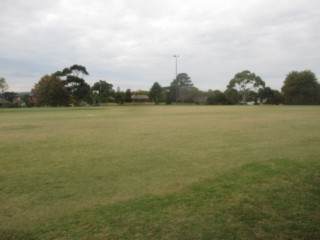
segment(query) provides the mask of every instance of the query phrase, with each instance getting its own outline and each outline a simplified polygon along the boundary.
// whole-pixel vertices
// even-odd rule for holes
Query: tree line
[[[115,91],[113,85],[104,80],[100,80],[96,82],[91,86],[83,78],[89,74],[86,68],[80,65],[74,65],[70,67],[54,73],[45,75],[36,83],[31,91],[33,99],[36,100],[31,104],[39,106],[78,106],[86,104],[94,105],[98,105],[102,103],[113,103],[122,104],[128,102],[132,102],[134,96],[148,96],[150,100],[156,104],[164,103],[169,104],[195,104],[227,105],[242,104],[281,104],[310,105],[320,104],[320,85],[314,73],[310,70],[300,71],[292,71],[286,77],[280,91],[268,87],[264,81],[256,74],[247,70],[237,73],[229,82],[224,91],[214,90],[202,91],[195,87],[190,77],[187,73],[181,73],[167,86],[162,87],[159,82],[154,83],[149,90],[145,91],[141,90],[133,92],[129,89],[125,91],[121,91],[119,87]],[[4,78],[0,78],[0,84],[1,96],[3,101],[12,101],[14,94],[11,92],[6,92],[8,86]],[[30,100],[28,96],[24,96],[24,100],[30,104]]]

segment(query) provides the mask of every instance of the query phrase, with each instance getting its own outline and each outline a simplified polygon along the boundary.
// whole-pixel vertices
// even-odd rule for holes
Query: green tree
[[[193,84],[190,77],[189,77],[187,73],[181,73],[177,75],[176,79],[173,80],[170,85],[169,90],[167,97],[168,97],[167,102],[168,103],[175,102],[177,103],[179,98],[181,97],[180,94],[181,87],[188,86],[193,86]]]
[[[84,66],[78,65],[74,65],[72,66],[64,69],[53,74],[53,76],[56,76],[61,78],[64,84],[70,95],[71,102],[76,105],[79,105],[90,93],[90,87],[85,81],[85,80],[81,77],[85,75],[89,75],[89,74]]]
[[[125,102],[132,102],[132,97],[131,99],[132,95],[131,89],[127,89],[125,92],[125,97],[124,95],[125,99],[124,98]]]
[[[151,88],[149,92],[149,96],[152,101],[154,101],[155,104],[158,105],[160,101],[162,94],[162,89],[161,85],[157,82],[155,82]]]
[[[239,93],[240,94],[242,103],[245,104],[247,103],[247,98],[249,94],[251,91],[256,92],[261,88],[265,88],[265,83],[260,77],[255,75],[255,73],[251,73],[250,71],[246,70],[236,74],[233,79],[231,79],[228,86],[226,87],[229,89],[236,89]]]
[[[260,103],[258,102],[259,100],[258,92],[251,90],[249,91],[248,92],[246,97],[246,101],[249,102],[256,104]]]
[[[218,90],[214,90],[216,91],[209,91],[209,96],[207,98],[207,104],[214,105],[223,105],[227,103],[227,101],[226,97],[224,93]]]
[[[283,94],[285,104],[308,105],[306,104],[319,104],[319,84],[316,77],[314,73],[309,70],[299,72],[297,71],[293,71],[288,74],[284,82],[284,84],[281,90]]]
[[[267,104],[273,104],[277,105],[281,103],[282,103],[282,95],[279,91],[269,88],[271,87],[265,87],[267,88],[259,89],[258,93],[258,97],[259,97],[262,103]]]
[[[115,94],[115,102],[119,104],[124,104],[124,98],[125,100],[124,94],[125,96],[124,92],[121,91],[119,87],[118,86],[117,91]]]
[[[161,95],[160,102],[164,102],[167,103],[168,95],[168,90],[169,92],[168,87],[162,87],[162,91]]]
[[[94,83],[91,89],[91,91],[93,91],[96,93],[98,93],[98,99],[95,100],[98,101],[94,103],[100,102],[98,103],[102,102],[103,103],[110,102],[115,93],[113,89],[113,85],[103,80],[97,81],[99,82]]]
[[[69,101],[69,94],[67,90],[61,80],[56,76],[52,76],[46,75],[40,79],[38,83],[37,82],[32,90],[33,96],[36,98],[38,107],[39,106],[53,106],[51,107],[63,106],[67,105]]]
[[[84,66],[78,65],[76,64],[68,68],[63,69],[62,71],[58,71],[53,74],[54,75],[60,77],[68,76],[69,75],[73,75],[77,77],[79,77],[81,75],[89,75],[89,74]]]
[[[185,86],[181,86],[179,90],[179,96],[178,100],[183,103],[193,103],[198,102],[202,95],[202,92],[197,88],[191,85],[187,85]]]
[[[180,73],[176,76],[178,77],[173,81],[172,85],[183,86],[192,86],[193,84],[190,77],[189,77],[187,73]]]
[[[29,94],[25,94],[23,95],[22,95],[21,99],[23,102],[24,106],[29,107],[33,106],[32,105],[32,103],[31,103]]]
[[[90,85],[85,82],[80,82],[77,86],[76,88],[73,88],[72,93],[72,99],[74,104],[78,106],[82,101],[85,101],[90,93]],[[70,88],[67,89],[70,90]]]
[[[240,100],[240,96],[241,97],[239,93],[236,89],[231,88],[227,88],[224,93],[224,94],[226,98],[226,103],[230,105],[238,104]]]
[[[138,90],[134,92],[133,93],[133,94],[138,95],[144,95],[148,96],[149,95],[149,91],[147,90],[140,90],[142,89]]]
[[[16,97],[16,93],[14,92],[5,92],[4,95],[4,99],[6,99],[8,101],[12,103],[13,101]]]
[[[4,94],[5,92],[8,88],[8,84],[6,83],[6,79],[2,77],[0,79],[0,83],[1,97],[4,98]]]

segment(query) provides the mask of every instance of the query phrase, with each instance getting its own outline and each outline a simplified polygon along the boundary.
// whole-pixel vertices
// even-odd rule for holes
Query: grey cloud
[[[0,57],[0,72],[7,80],[12,90],[29,90],[42,75],[76,63],[85,65],[91,73],[87,80],[91,83],[100,79],[105,79],[122,88],[149,88],[155,80],[164,85],[169,84],[174,76],[174,63],[173,54],[180,54],[179,63],[179,71],[188,73],[192,78],[196,86],[202,89],[215,88],[223,90],[235,73],[245,69],[252,70],[262,77],[271,87],[280,88],[283,80],[288,71],[304,68],[313,70],[319,75],[319,58],[317,53],[319,46],[320,2],[316,0],[280,1],[270,0],[260,1],[248,0],[202,1],[162,0],[145,0],[133,1],[129,0],[91,1],[78,0],[60,1],[47,0],[13,1],[2,0],[0,4],[3,13],[0,17]],[[26,73],[26,80],[21,84],[22,72]],[[19,68],[19,74],[15,69]]]

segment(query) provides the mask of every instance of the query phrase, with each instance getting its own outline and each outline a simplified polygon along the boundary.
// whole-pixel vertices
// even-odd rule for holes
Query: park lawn
[[[114,106],[110,107],[77,108],[0,109],[0,239],[320,239],[320,107],[257,106]]]

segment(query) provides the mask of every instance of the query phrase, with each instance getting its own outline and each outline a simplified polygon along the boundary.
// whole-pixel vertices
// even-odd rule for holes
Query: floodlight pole
[[[181,57],[178,55],[173,55],[173,56],[175,59],[175,67],[176,73],[175,71],[176,75],[176,82],[177,80],[177,69],[178,57]],[[176,99],[176,105],[177,103],[178,89],[178,82],[175,83],[177,83],[176,88],[176,95],[175,93],[176,97],[175,95]]]
[[[100,83],[99,86],[99,106],[101,106],[101,80],[98,82]]]

